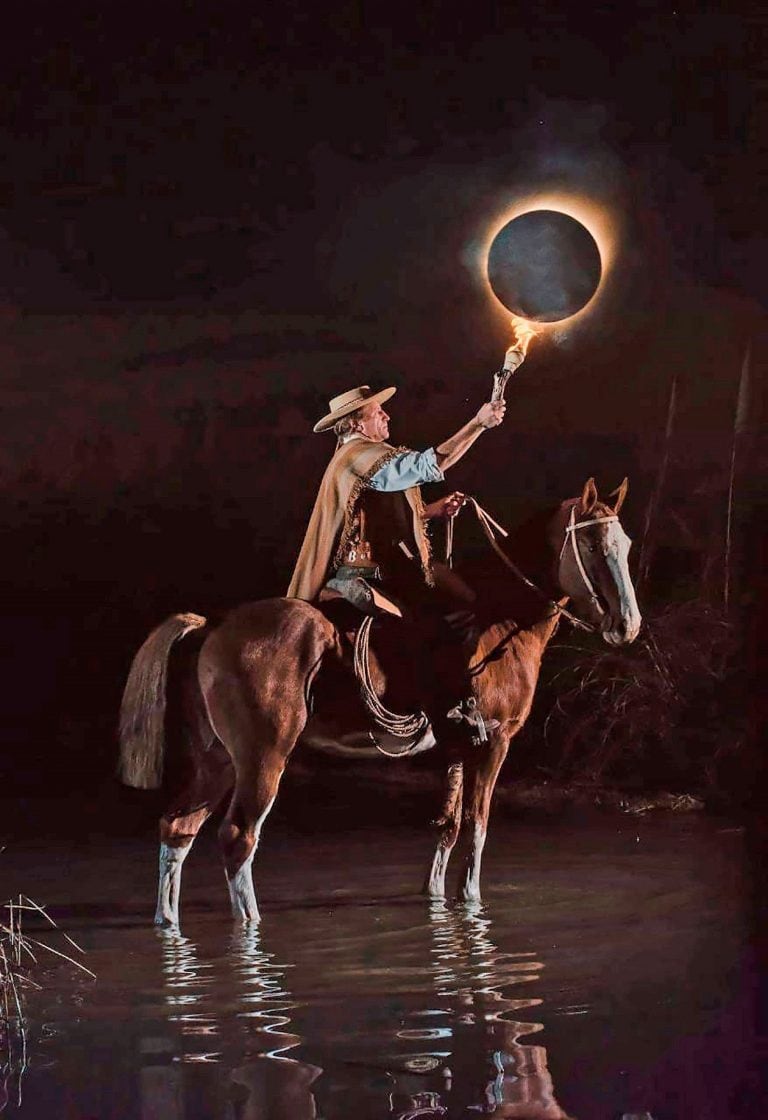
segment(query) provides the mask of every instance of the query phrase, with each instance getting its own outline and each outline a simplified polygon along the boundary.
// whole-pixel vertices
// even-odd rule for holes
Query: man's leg
[[[446,603],[443,596],[435,595],[428,604],[430,609],[420,613],[418,622],[423,644],[426,649],[424,683],[427,699],[425,707],[430,718],[436,738],[441,742],[466,741],[468,735],[474,741],[484,742],[489,732],[499,725],[496,720],[487,720],[476,706],[472,678],[469,668],[476,650],[479,633],[474,613],[465,603],[456,608],[455,602]]]

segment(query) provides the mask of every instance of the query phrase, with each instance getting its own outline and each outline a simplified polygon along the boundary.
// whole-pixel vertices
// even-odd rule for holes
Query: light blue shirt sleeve
[[[434,448],[429,448],[424,451],[403,451],[391,459],[371,476],[368,482],[369,487],[375,490],[389,492],[400,491],[426,483],[443,481],[445,475],[438,465]]]

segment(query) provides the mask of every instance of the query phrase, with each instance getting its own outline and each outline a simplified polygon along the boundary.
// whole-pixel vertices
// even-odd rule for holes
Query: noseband
[[[576,536],[577,530],[592,525],[616,522],[620,519],[616,514],[575,522],[575,506],[572,506],[568,525],[565,530],[565,536],[558,560],[558,566],[563,558],[567,545],[570,540],[575,561],[581,577],[592,603],[601,616],[605,613],[582,559]]]

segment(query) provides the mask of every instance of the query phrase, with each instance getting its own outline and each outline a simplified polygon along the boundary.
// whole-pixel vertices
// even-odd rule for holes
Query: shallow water
[[[428,859],[430,837],[410,828],[308,833],[279,822],[265,834],[256,877],[264,921],[258,930],[233,929],[213,838],[203,836],[185,866],[181,934],[152,929],[155,851],[153,842],[108,840],[60,849],[18,844],[3,857],[2,897],[20,890],[44,904],[86,951],[95,982],[58,960],[36,971],[45,989],[28,997],[28,1067],[22,1079],[22,1104],[8,1103],[7,1116],[112,1120],[359,1120],[481,1116],[598,1120],[649,1115],[655,1120],[719,1120],[768,1116],[758,1083],[757,972],[750,928],[748,877],[740,830],[698,818],[619,818],[566,826],[494,823],[485,859],[483,907],[428,904],[416,894]]]

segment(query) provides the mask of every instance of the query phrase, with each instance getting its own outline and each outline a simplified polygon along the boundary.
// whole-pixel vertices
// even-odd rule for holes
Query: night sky
[[[285,585],[330,445],[310,430],[329,397],[362,382],[399,385],[392,409],[395,440],[426,447],[463,423],[484,398],[510,334],[482,279],[481,247],[492,215],[525,192],[563,189],[589,198],[612,213],[619,231],[616,261],[594,315],[537,343],[508,391],[508,420],[456,472],[451,484],[478,494],[505,520],[538,504],[575,494],[589,473],[608,489],[630,474],[629,527],[637,532],[654,478],[671,376],[679,372],[681,404],[669,485],[676,512],[664,528],[674,546],[718,534],[739,372],[747,343],[752,342],[752,427],[762,415],[766,282],[765,97],[758,97],[767,30],[758,5],[477,5],[332,5],[170,4],[149,5],[12,4],[3,30],[0,201],[1,501],[7,532],[4,615],[11,640],[5,679],[12,683],[7,746],[36,742],[54,713],[65,741],[81,743],[84,714],[92,700],[107,727],[130,656],[148,628],[174,609],[210,610],[278,591]],[[33,690],[27,682],[31,657],[39,670]]]
[[[86,311],[129,306],[238,307],[284,312],[347,308],[346,293],[327,269],[336,242],[365,199],[409,181],[459,182],[446,209],[458,218],[467,208],[467,183],[499,186],[522,177],[555,175],[599,156],[633,180],[638,205],[659,210],[672,259],[699,281],[761,295],[757,250],[764,230],[758,172],[763,136],[756,76],[766,43],[758,9],[647,4],[598,8],[585,15],[574,6],[483,5],[458,18],[448,5],[421,3],[401,14],[390,5],[338,5],[314,12],[309,5],[282,4],[279,15],[247,5],[143,4],[112,10],[75,3],[65,11],[49,4],[19,5],[4,35],[3,164],[3,295],[6,303],[41,312]],[[390,257],[401,257],[418,226],[413,199],[398,229],[385,231]],[[375,273],[367,272],[363,303],[376,311]]]

